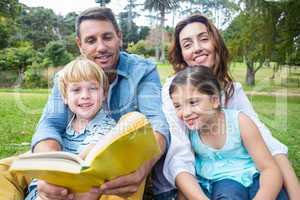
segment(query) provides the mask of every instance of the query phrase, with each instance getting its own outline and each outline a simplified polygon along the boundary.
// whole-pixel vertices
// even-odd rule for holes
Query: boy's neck
[[[79,119],[76,115],[71,125],[75,132],[79,133],[81,130],[86,128],[86,127],[90,121],[91,120],[80,118]]]

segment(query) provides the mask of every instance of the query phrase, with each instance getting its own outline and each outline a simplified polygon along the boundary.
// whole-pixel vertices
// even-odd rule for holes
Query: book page
[[[85,160],[85,165],[89,166],[91,162],[94,158],[96,154],[103,150],[108,146],[115,140],[116,140],[121,137],[125,134],[125,135],[137,129],[142,123],[144,126],[144,122],[147,121],[144,115],[138,112],[132,112],[127,114],[120,118],[119,122],[117,124],[107,135],[97,142],[95,146],[90,152],[87,156]]]

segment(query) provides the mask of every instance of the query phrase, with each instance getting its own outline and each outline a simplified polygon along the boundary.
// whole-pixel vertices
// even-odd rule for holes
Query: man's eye
[[[102,38],[106,41],[111,41],[113,38],[113,36],[111,35],[107,35]]]
[[[86,43],[91,44],[95,43],[96,40],[93,38],[88,38],[86,41]]]

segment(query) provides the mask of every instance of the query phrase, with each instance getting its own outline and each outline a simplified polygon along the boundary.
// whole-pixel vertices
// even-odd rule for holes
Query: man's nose
[[[108,50],[107,49],[107,47],[105,41],[104,41],[101,39],[100,38],[97,42],[97,51],[99,52]]]

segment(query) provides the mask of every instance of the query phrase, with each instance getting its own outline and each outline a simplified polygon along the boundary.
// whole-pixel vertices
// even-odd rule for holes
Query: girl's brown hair
[[[224,41],[216,27],[204,16],[199,14],[195,14],[190,16],[187,18],[181,21],[176,25],[175,30],[173,41],[169,50],[169,61],[173,66],[173,68],[176,73],[186,68],[189,65],[184,61],[180,44],[179,36],[181,32],[187,25],[196,22],[203,23],[206,27],[210,38],[212,39],[215,50],[215,62],[214,67],[213,65],[211,69],[213,74],[221,84],[224,90],[225,94],[225,106],[230,96],[231,98],[234,92],[233,80],[229,72],[228,64],[229,62],[229,52],[224,42]]]

